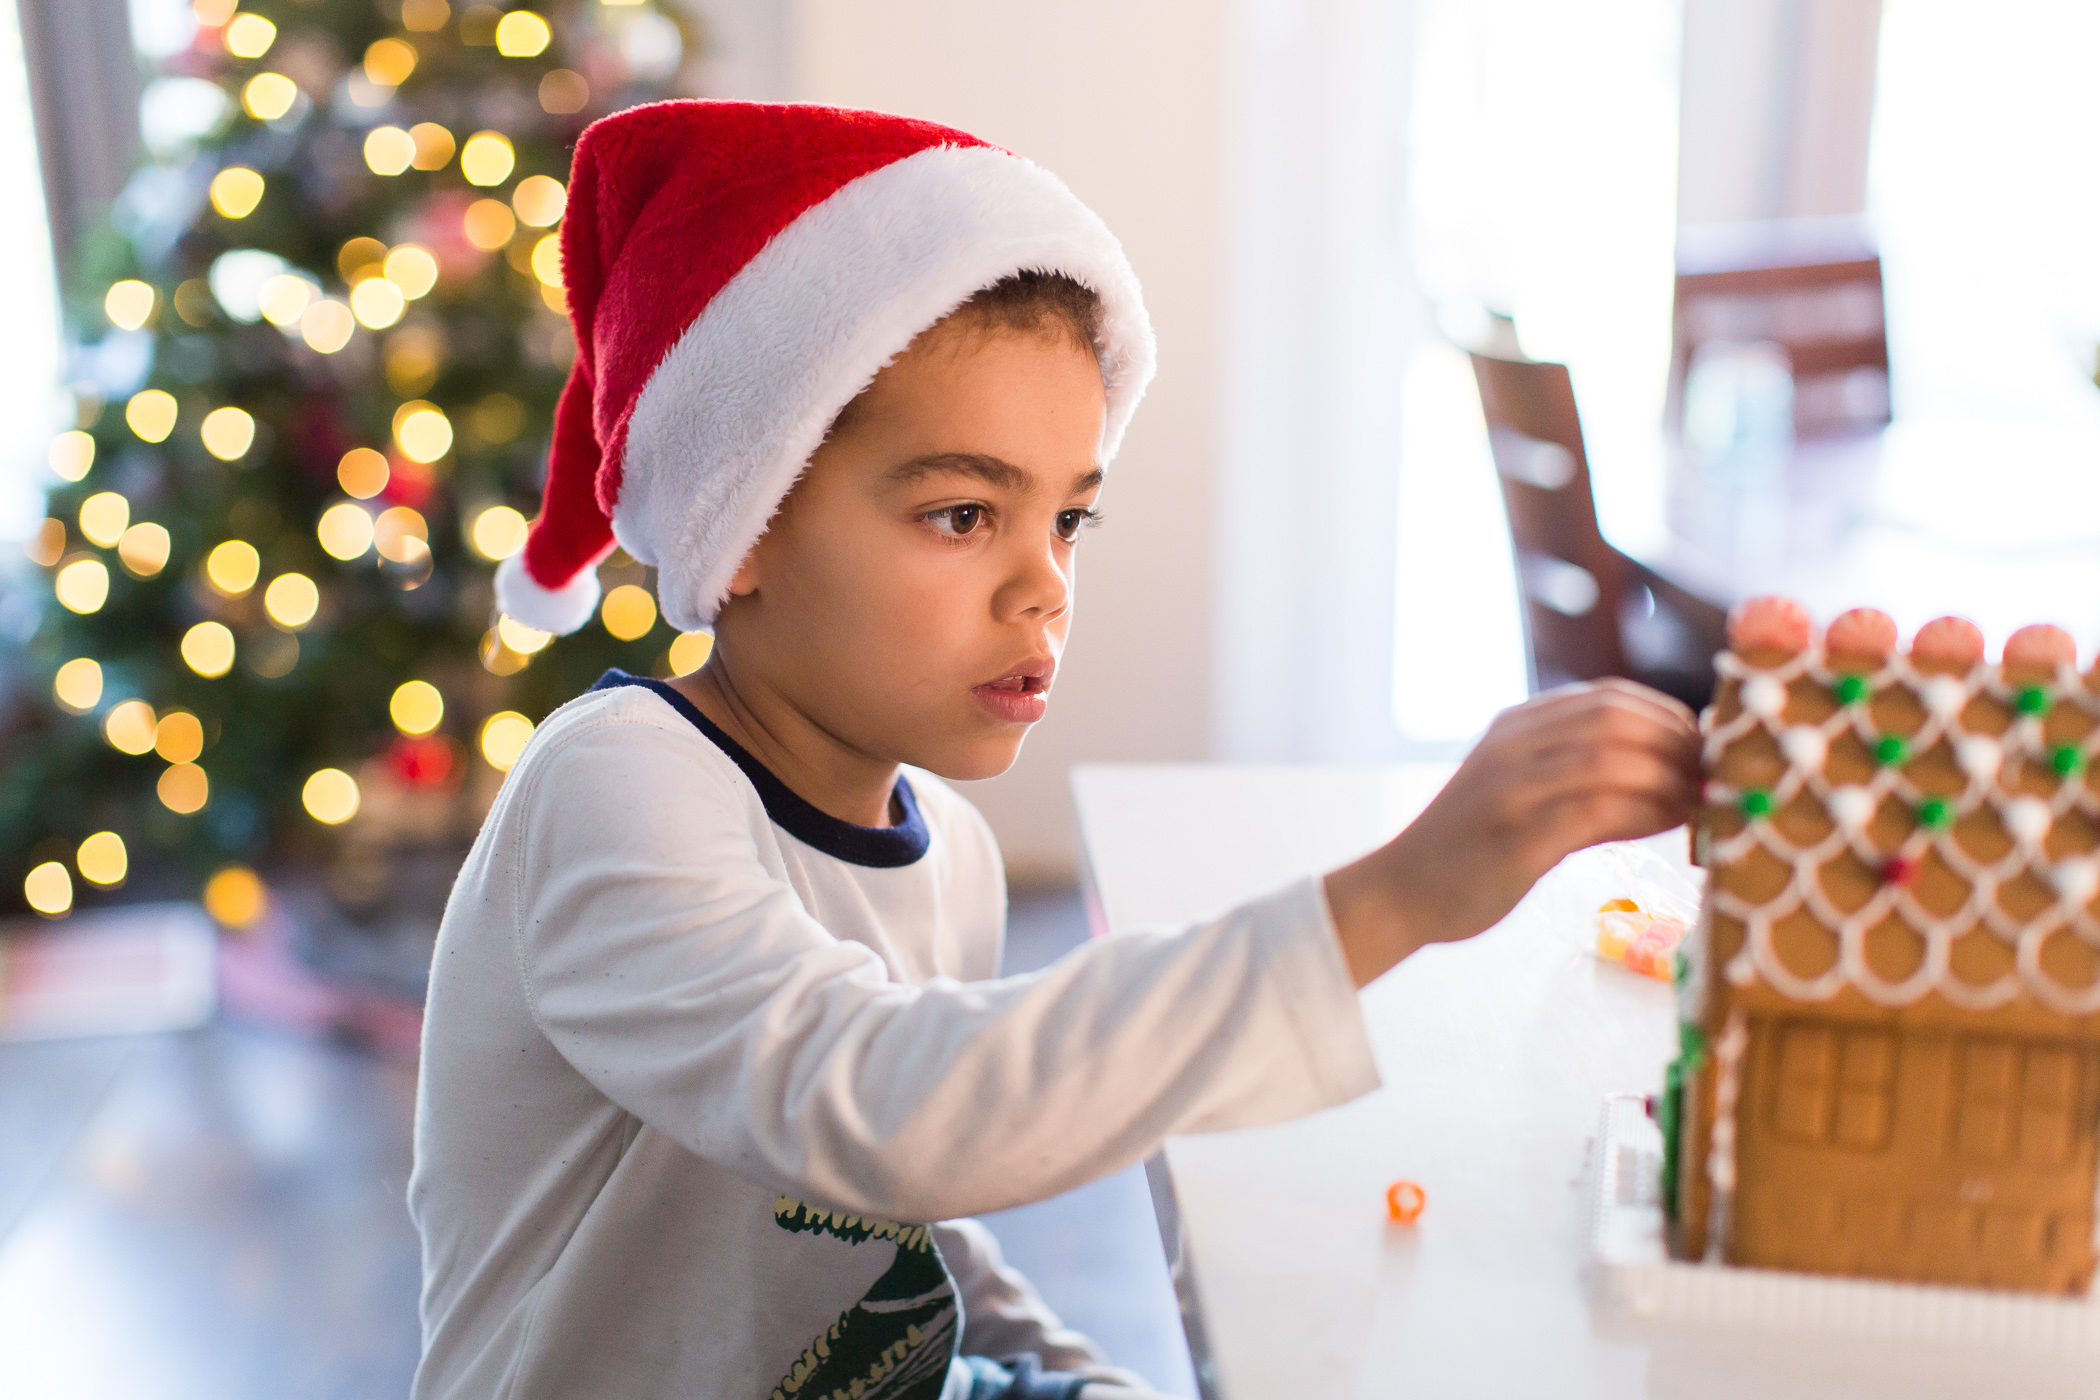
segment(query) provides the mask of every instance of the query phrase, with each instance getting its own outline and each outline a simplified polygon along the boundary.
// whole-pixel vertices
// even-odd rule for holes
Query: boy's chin
[[[990,736],[967,743],[941,746],[938,752],[905,760],[915,766],[950,781],[977,781],[997,777],[1011,768],[1017,758],[1028,730],[1021,729],[1009,735]]]

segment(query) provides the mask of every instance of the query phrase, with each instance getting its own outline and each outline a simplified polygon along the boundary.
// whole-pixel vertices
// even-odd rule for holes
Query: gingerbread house
[[[1694,855],[1710,872],[1705,906],[1680,968],[1685,1046],[1663,1101],[1671,1246],[1677,1256],[1758,1267],[1978,1287],[2083,1295],[2095,1269],[2096,1151],[2100,1128],[2100,675],[2079,675],[2070,639],[2056,628],[2023,628],[1990,665],[1978,629],[1955,618],[1926,625],[1905,652],[1881,613],[1848,613],[1819,637],[1796,605],[1758,599],[1733,618],[1715,702],[1702,718],[1706,784]]]

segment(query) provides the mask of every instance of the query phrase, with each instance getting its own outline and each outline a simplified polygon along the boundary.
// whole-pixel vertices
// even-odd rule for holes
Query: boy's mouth
[[[1047,692],[1054,677],[1055,661],[1049,657],[1027,661],[997,679],[973,687],[973,693],[999,718],[1012,722],[1031,723],[1042,718],[1047,708]]]

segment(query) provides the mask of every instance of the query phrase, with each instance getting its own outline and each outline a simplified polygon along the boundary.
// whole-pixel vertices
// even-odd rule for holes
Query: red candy
[[[1738,652],[1760,648],[1797,654],[1808,646],[1813,629],[1810,617],[1798,602],[1784,597],[1762,596],[1744,600],[1732,610],[1728,618],[1727,633],[1729,644]]]
[[[1826,633],[1825,648],[1827,653],[1863,657],[1886,657],[1896,648],[1898,637],[1896,624],[1889,615],[1873,608],[1860,608],[1845,612],[1832,621]]]
[[[1419,1218],[1426,1206],[1426,1193],[1420,1185],[1408,1180],[1401,1180],[1393,1183],[1387,1190],[1386,1199],[1389,1216],[1395,1223],[1411,1225]]]
[[[2072,637],[2061,628],[2047,624],[2034,624],[2017,629],[2007,641],[2002,655],[2006,666],[2033,666],[2054,671],[2060,663],[2076,663],[2076,644]]]
[[[1914,883],[1919,873],[1920,863],[1916,858],[1900,855],[1888,857],[1881,870],[1883,881],[1889,884],[1907,887]]]
[[[1936,619],[1924,625],[1912,641],[1911,654],[1914,661],[1946,664],[1965,669],[1981,661],[1984,655],[1984,637],[1976,625],[1966,619],[1950,616]]]

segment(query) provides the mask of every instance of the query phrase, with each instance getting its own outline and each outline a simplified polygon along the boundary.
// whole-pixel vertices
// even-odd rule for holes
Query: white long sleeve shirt
[[[1263,1125],[1343,1102],[1376,1086],[1376,1071],[1319,882],[1309,879],[1195,927],[1101,939],[1037,973],[997,979],[1006,901],[998,849],[976,810],[934,777],[912,770],[897,785],[889,828],[853,827],[802,802],[668,687],[615,674],[547,719],[508,778],[458,879],[438,937],[426,1023],[409,1204],[424,1242],[423,1349],[416,1399],[940,1400],[966,1388],[955,1355],[1038,1351],[1048,1369],[1098,1369],[1101,1357],[1047,1313],[966,1216],[1045,1198],[1140,1160],[1168,1134]]]

